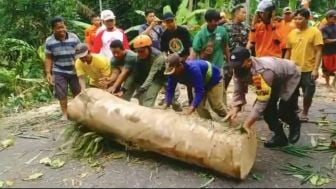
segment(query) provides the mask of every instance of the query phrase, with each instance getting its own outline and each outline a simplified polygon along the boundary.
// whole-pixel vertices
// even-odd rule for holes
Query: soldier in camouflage
[[[231,12],[233,17],[232,21],[225,24],[229,34],[229,44],[230,52],[231,52],[237,47],[246,47],[248,40],[248,35],[250,30],[248,24],[247,26],[244,22],[246,18],[246,12],[247,14],[246,8],[242,5],[238,5],[233,8],[232,12]],[[232,77],[233,72],[232,71],[229,67],[225,67],[224,70],[225,86],[226,90],[228,86]]]

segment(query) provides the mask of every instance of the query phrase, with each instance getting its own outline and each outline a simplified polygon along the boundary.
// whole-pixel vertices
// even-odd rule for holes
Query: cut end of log
[[[243,134],[246,136],[242,137],[242,143],[240,157],[240,179],[245,179],[248,175],[254,164],[254,161],[256,157],[257,149],[257,138],[255,132],[252,133],[254,133],[253,136],[247,137],[246,135],[248,134]]]

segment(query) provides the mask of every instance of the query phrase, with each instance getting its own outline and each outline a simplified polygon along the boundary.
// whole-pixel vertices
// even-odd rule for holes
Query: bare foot
[[[60,120],[63,121],[67,121],[68,119],[67,115],[65,114],[64,116],[63,114]]]

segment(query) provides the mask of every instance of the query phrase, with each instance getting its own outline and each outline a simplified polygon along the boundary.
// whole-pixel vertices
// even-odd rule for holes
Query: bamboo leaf
[[[39,162],[40,164],[44,164],[45,165],[50,166],[52,161],[51,160],[49,157],[44,157],[46,158],[42,158]]]
[[[311,141],[312,147],[316,147],[317,145],[317,143],[314,136],[311,136]]]
[[[259,180],[263,179],[263,175],[259,173],[254,173],[253,175],[252,173],[252,177],[254,180],[261,181]]]
[[[1,140],[1,144],[3,148],[8,148],[8,147],[13,145],[14,144],[14,140],[12,139],[6,139],[2,141]]]
[[[336,160],[336,154],[334,154],[332,158],[331,167],[331,169],[334,169],[335,168]]]
[[[296,175],[291,175],[293,176],[300,179],[304,179],[305,177],[302,175],[298,175],[300,174]]]
[[[14,181],[8,180],[5,181],[6,186],[9,186],[10,187],[14,185]]]
[[[27,178],[23,179],[24,181],[35,180],[42,177],[43,175],[43,173],[35,173],[31,175]]]
[[[200,188],[205,188],[215,180],[215,179],[213,176],[212,178],[208,180],[205,184],[201,185]]]
[[[52,161],[50,165],[52,167],[50,168],[56,169],[61,167],[64,166],[65,162],[59,159],[56,159]]]

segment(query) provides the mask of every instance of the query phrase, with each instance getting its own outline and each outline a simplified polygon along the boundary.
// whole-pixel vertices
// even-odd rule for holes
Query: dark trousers
[[[301,128],[301,123],[295,111],[296,106],[299,92],[297,88],[288,101],[285,101],[281,99],[280,100],[279,104],[278,105],[279,98],[278,91],[272,88],[272,92],[271,97],[267,106],[264,112],[264,119],[268,125],[270,130],[274,132],[276,136],[277,135],[280,135],[284,134],[283,127],[279,119],[284,122],[288,124],[290,127],[290,131],[293,131]]]

